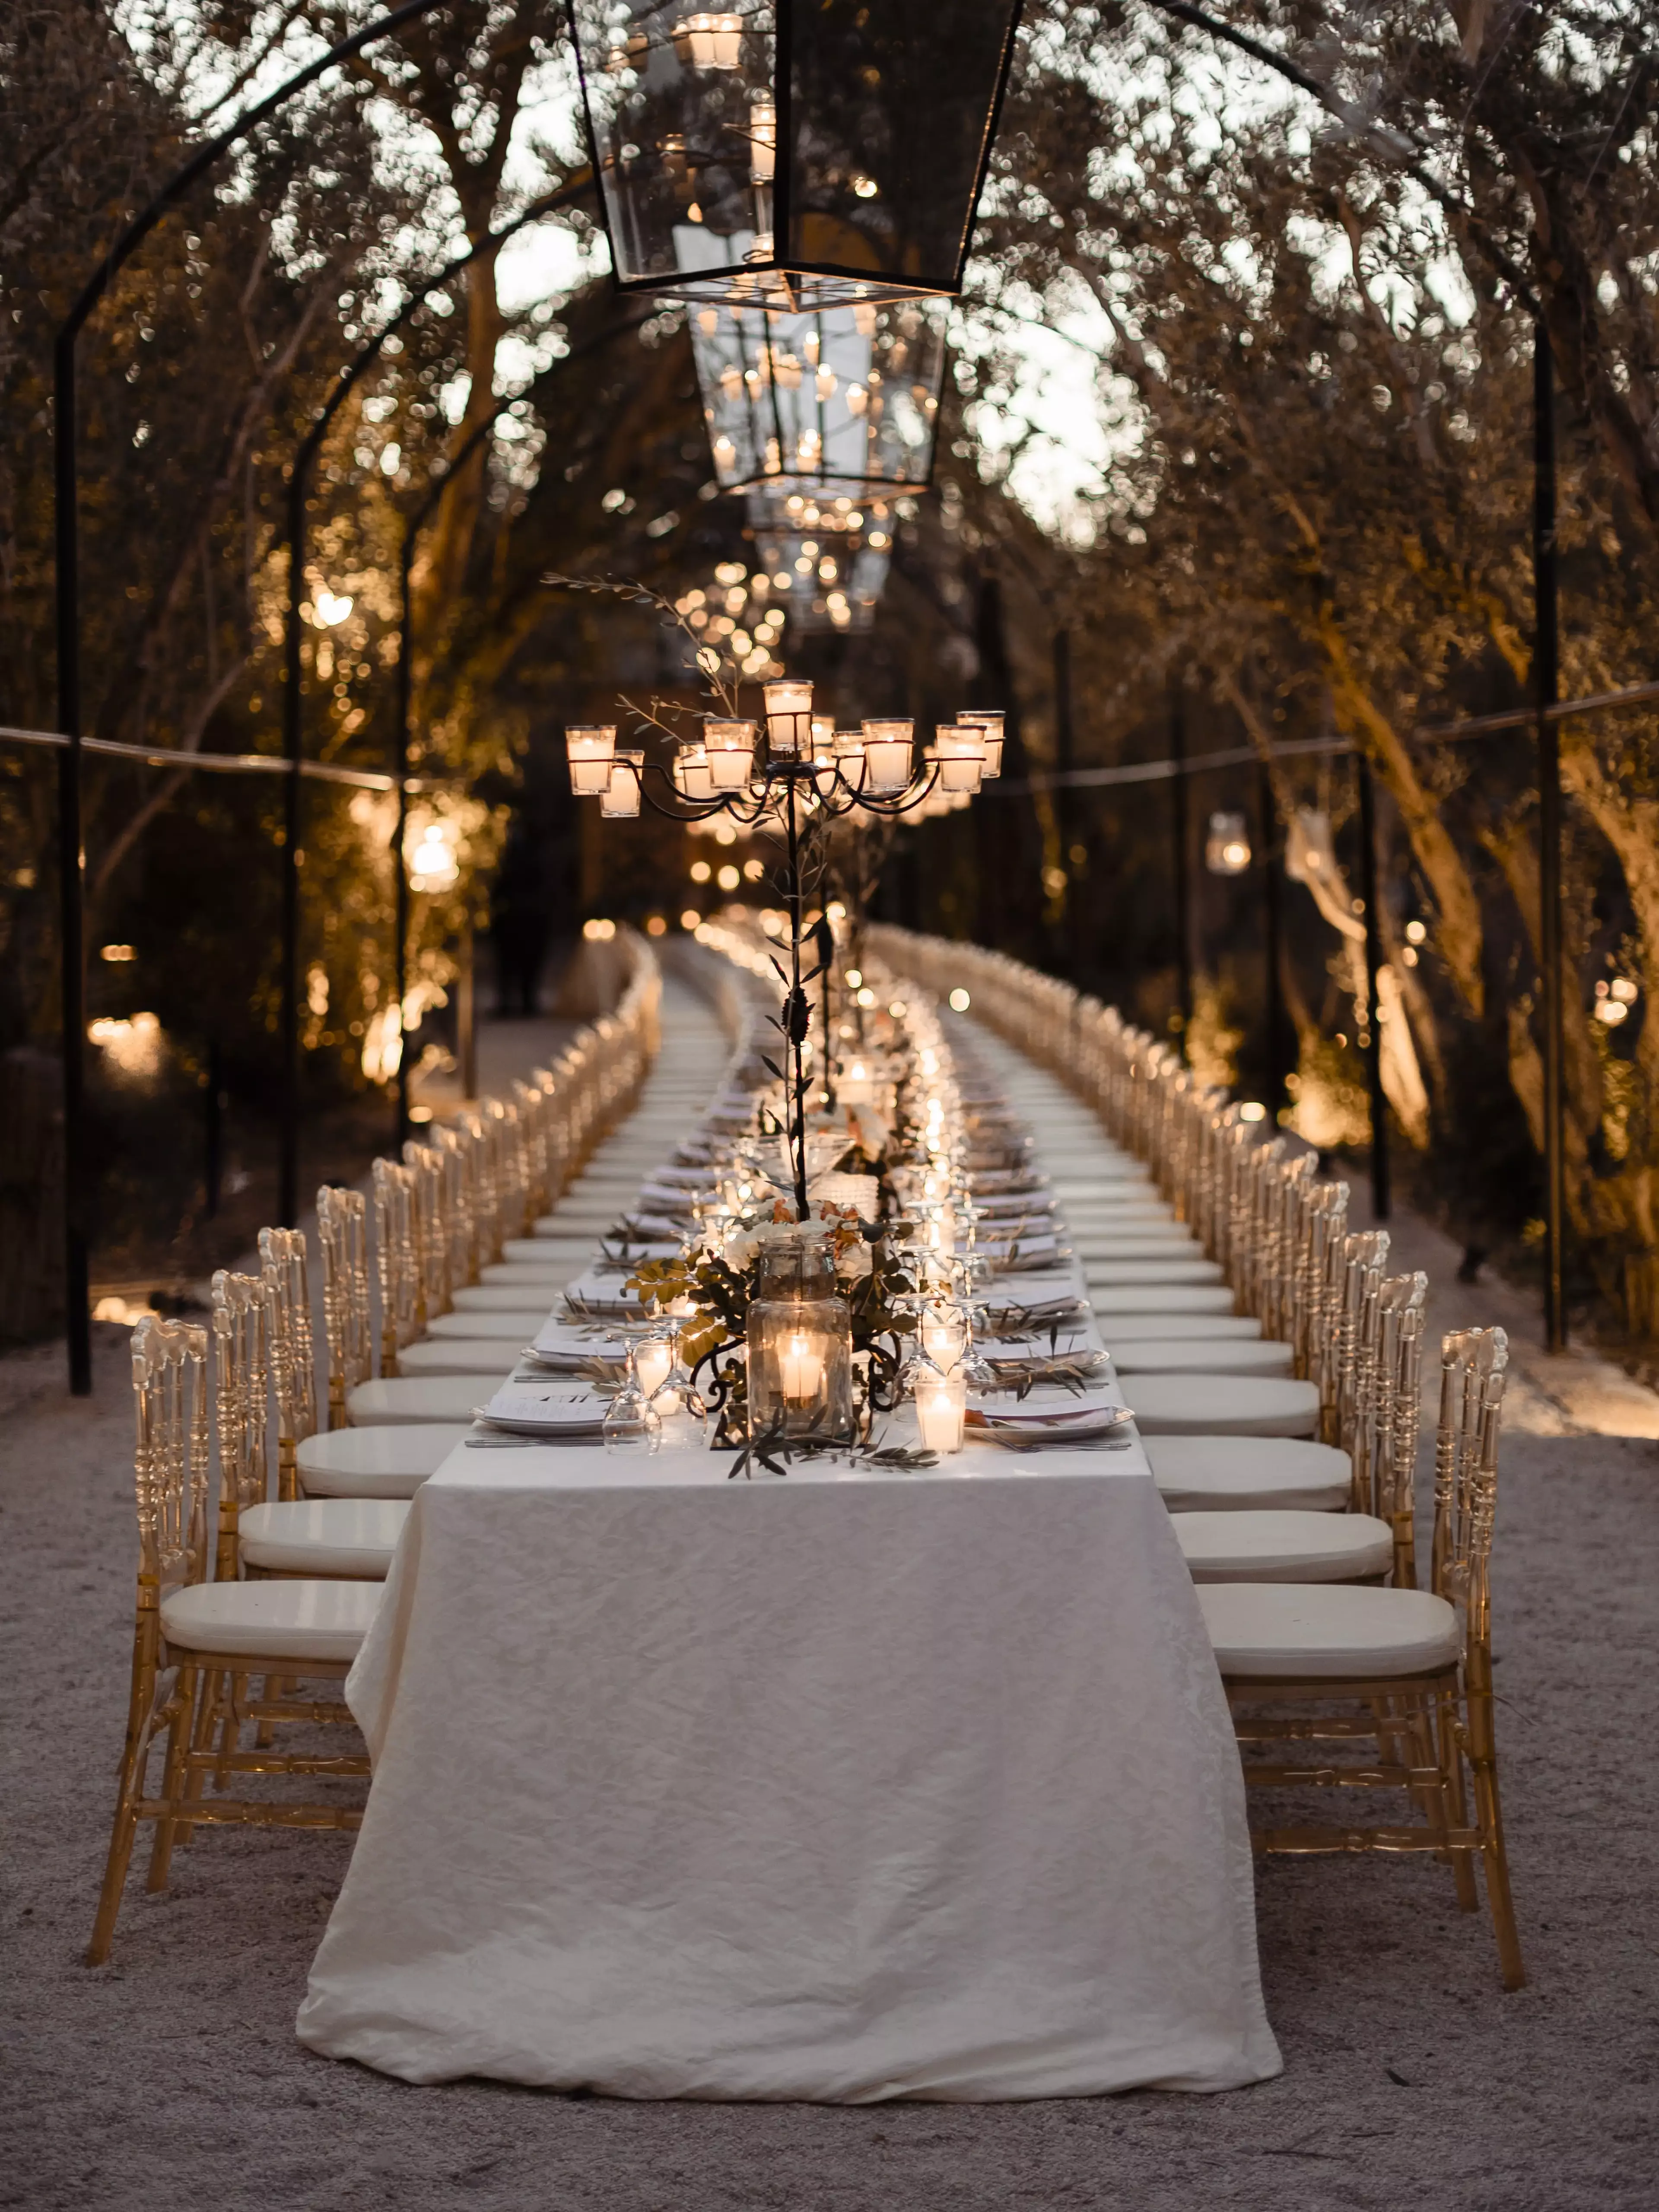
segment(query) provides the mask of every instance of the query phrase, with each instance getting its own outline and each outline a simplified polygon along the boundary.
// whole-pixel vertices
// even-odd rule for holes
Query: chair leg
[[[1495,1759],[1486,1755],[1473,1760],[1474,1792],[1480,1835],[1488,1903],[1492,1913],[1504,1986],[1510,1990],[1524,1987],[1526,1979],[1508,1870]]]
[[[229,1758],[238,1747],[243,1706],[246,1701],[249,1677],[237,1671],[222,1678],[223,1695],[221,1714],[215,1783],[216,1790],[223,1790],[230,1786]],[[263,1748],[263,1735],[258,1739]]]
[[[127,1735],[121,1760],[115,1816],[94,1929],[85,1957],[88,1966],[103,1964],[109,1954],[135,1841],[138,1818],[137,1805],[142,1797],[151,1741],[155,1676],[146,1651],[142,1630],[136,1659]]]
[[[192,1667],[180,1666],[176,1696],[177,1700],[168,1738],[161,1794],[167,1808],[158,1818],[146,1887],[153,1893],[166,1889],[175,1826],[173,1808],[181,1802],[200,1686],[198,1671]]]
[[[1469,1813],[1465,1779],[1458,1709],[1455,1697],[1449,1692],[1441,1694],[1437,1718],[1439,1756],[1449,1816],[1454,1826],[1462,1829],[1469,1826]],[[1459,1907],[1467,1912],[1479,1911],[1479,1895],[1470,1853],[1461,1850],[1451,1854]]]
[[[204,1767],[210,1756],[218,1675],[205,1674],[200,1682],[182,1782],[180,1802],[187,1803],[200,1798],[204,1784]],[[181,1819],[174,1826],[173,1840],[174,1848],[188,1848],[194,1843],[195,1824]]]

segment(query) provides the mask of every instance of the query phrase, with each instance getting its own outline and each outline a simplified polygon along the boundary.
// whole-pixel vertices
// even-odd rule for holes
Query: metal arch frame
[[[445,0],[403,0],[316,57],[197,149],[131,220],[92,273],[53,338],[54,569],[58,726],[68,741],[58,764],[59,947],[63,1079],[63,1143],[65,1332],[71,1395],[89,1395],[92,1389],[88,1231],[86,1215],[84,859],[82,817],[82,753],[77,461],[77,342],[82,331],[114,279],[166,213],[220,158],[307,85],[378,40],[430,12]]]
[[[299,1218],[300,1052],[299,988],[300,877],[302,861],[301,774],[304,757],[301,638],[306,540],[306,505],[312,467],[343,404],[381,355],[388,340],[404,328],[425,301],[477,259],[496,250],[515,234],[586,192],[592,172],[582,172],[539,198],[497,231],[489,233],[416,287],[398,311],[338,372],[329,397],[294,453],[286,499],[287,599],[283,644],[283,757],[288,768],[284,800],[280,1036],[283,1064],[278,1211],[283,1225],[294,1226]],[[473,437],[441,480],[447,488],[477,441]],[[492,426],[501,410],[496,409],[488,419]]]
[[[399,613],[394,772],[390,781],[399,794],[394,848],[396,899],[394,976],[401,1030],[402,1010],[407,996],[410,887],[405,847],[409,795],[422,781],[410,775],[413,679],[413,636],[412,572],[419,536],[468,461],[494,430],[501,417],[528,395],[518,392],[503,398],[466,438],[442,473],[429,486],[422,501],[405,520],[399,558]],[[613,325],[574,348],[552,365],[551,374],[641,327],[652,318],[647,313]],[[410,1133],[407,1049],[400,1049],[397,1081],[397,1139],[400,1148]]]
[[[1530,721],[1534,726],[1539,802],[1540,916],[1538,962],[1544,1007],[1545,1339],[1550,1352],[1565,1351],[1568,1339],[1565,1259],[1566,1225],[1565,1133],[1565,1098],[1563,848],[1565,794],[1560,775],[1559,720],[1559,593],[1553,356],[1544,307],[1522,270],[1487,237],[1485,254],[1532,319],[1534,331],[1534,624]],[[1244,53],[1286,80],[1354,127],[1329,88],[1293,60],[1188,0],[1146,0],[1146,5]],[[1385,1218],[1389,1199],[1385,1102],[1378,1065],[1370,1071],[1374,1201]],[[1454,199],[1414,158],[1407,158],[1402,169],[1443,207]],[[1368,967],[1370,972],[1373,1049],[1376,1044],[1374,953],[1369,950],[1372,899],[1367,896]],[[1371,136],[1393,136],[1396,153],[1407,152],[1410,141],[1372,125]],[[1375,847],[1369,835],[1364,846],[1367,872],[1375,877]]]

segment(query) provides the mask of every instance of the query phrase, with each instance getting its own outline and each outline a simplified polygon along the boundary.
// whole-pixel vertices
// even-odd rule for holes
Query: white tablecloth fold
[[[1260,1997],[1243,1784],[1228,1711],[1188,1575],[1139,1448],[1131,1455],[969,1454],[931,1475],[794,1472],[783,1480],[724,1481],[724,1461],[687,1450],[635,1462],[580,1449],[456,1452],[416,1498],[380,1615],[347,1687],[376,1760],[367,1816],[299,2018],[306,2044],[420,2083],[471,2075],[643,2098],[990,2100],[1085,2094],[1146,2085],[1214,2091],[1269,2077],[1281,2063]]]

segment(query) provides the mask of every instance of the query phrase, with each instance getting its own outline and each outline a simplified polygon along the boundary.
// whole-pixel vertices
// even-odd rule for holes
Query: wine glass
[[[648,1455],[657,1452],[661,1443],[662,1417],[640,1382],[636,1364],[637,1346],[629,1345],[623,1381],[602,1420],[602,1440],[606,1453],[620,1455]]]

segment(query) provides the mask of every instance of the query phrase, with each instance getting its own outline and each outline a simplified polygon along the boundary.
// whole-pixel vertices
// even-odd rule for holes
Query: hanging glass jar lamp
[[[571,17],[585,108],[617,284],[624,289],[791,310],[958,291],[1012,52],[1019,0],[753,0],[716,13],[671,0],[572,0]]]
[[[908,300],[793,312],[705,303],[691,312],[692,346],[717,483],[723,492],[757,490],[823,505],[865,502],[926,489],[932,478],[945,353],[946,303]]]

